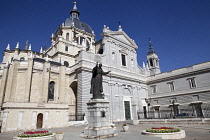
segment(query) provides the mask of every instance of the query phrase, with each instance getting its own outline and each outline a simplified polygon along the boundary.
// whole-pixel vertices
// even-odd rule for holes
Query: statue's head
[[[100,69],[102,66],[102,64],[99,64]]]

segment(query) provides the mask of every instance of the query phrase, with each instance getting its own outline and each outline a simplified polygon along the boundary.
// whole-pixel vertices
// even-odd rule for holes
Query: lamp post
[[[175,119],[175,100],[172,100],[173,110],[174,114],[173,115],[173,119]]]
[[[145,98],[145,102],[147,103],[148,111],[148,117],[147,117],[149,120],[149,108],[151,100],[150,98]]]

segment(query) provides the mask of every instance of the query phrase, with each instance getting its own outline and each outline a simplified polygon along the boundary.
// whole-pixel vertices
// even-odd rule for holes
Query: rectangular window
[[[152,86],[151,85],[151,90],[152,94],[155,94],[157,92],[156,85]]]
[[[195,78],[191,78],[187,79],[189,82],[190,89],[191,88],[196,88],[196,85]]]
[[[65,46],[65,51],[69,52],[68,51],[68,46]]]
[[[193,101],[198,101],[199,99],[199,95],[193,95]]]
[[[122,65],[125,66],[126,66],[126,58],[125,54],[121,54],[122,61]]]
[[[175,90],[174,83],[175,82],[171,82],[167,83],[169,86],[170,91],[174,91]]]
[[[154,104],[157,104],[158,102],[158,100],[153,100]]]

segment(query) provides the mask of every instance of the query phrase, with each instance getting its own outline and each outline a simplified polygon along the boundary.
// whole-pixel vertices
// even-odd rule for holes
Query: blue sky
[[[210,0],[128,0],[77,0],[77,7],[80,12],[80,20],[90,25],[95,32],[97,40],[101,39],[100,35],[102,32],[103,25],[107,25],[112,30],[117,30],[119,21],[120,21],[123,29],[136,43],[139,47],[137,51],[139,65],[142,66],[142,62],[146,60],[146,55],[148,51],[148,38],[151,38],[152,44],[156,53],[159,55],[161,70],[163,72],[188,66],[207,61],[210,61]],[[1,0],[0,5],[0,61],[2,61],[3,53],[8,43],[11,45],[11,49],[15,48],[17,42],[20,42],[20,49],[23,49],[26,41],[29,40],[29,44],[32,44],[32,50],[37,51],[45,45],[49,48],[51,34],[54,33],[58,26],[70,16],[69,13],[73,7],[73,0]]]

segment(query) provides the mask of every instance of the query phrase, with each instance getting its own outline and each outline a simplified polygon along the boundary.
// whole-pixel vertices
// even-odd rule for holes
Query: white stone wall
[[[37,121],[37,115],[40,113],[44,114],[43,115],[43,123],[42,128],[47,128],[60,127],[64,127],[68,126],[68,122],[66,118],[66,112],[68,111],[68,107],[67,109],[63,109],[61,108],[57,110],[55,109],[37,109],[39,108],[33,109],[27,109],[22,108],[18,109],[7,109],[3,115],[3,119],[2,132],[12,131],[21,130],[25,130],[36,129]]]

